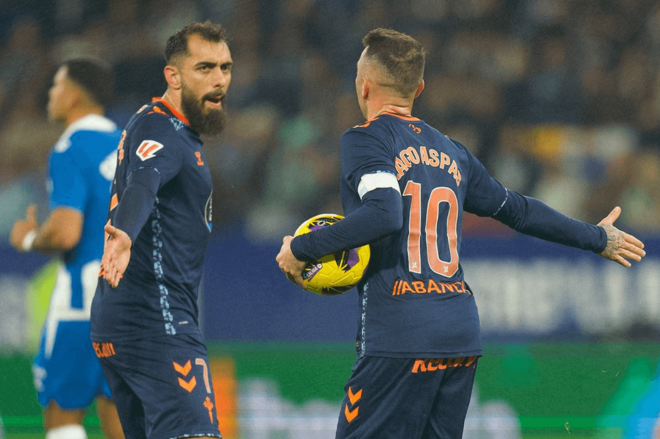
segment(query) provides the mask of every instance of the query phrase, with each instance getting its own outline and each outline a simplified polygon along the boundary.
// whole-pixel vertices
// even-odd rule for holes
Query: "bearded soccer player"
[[[304,288],[301,273],[306,262],[343,249],[371,244],[371,260],[365,276],[358,286],[359,308],[356,363],[346,386],[336,434],[337,439],[434,439],[461,438],[479,357],[482,353],[478,314],[473,294],[465,280],[459,260],[463,211],[494,218],[520,232],[558,243],[591,251],[628,267],[631,260],[638,261],[645,255],[642,242],[612,226],[620,213],[618,206],[596,226],[565,216],[536,200],[503,187],[465,147],[412,115],[413,102],[424,88],[425,51],[414,38],[392,30],[374,29],[363,38],[364,49],[357,64],[356,88],[359,105],[366,122],[346,131],[341,138],[342,170],[340,192],[346,218],[332,226],[293,238],[287,235],[276,259],[285,275]]]
[[[92,306],[91,338],[111,387],[124,431],[127,439],[168,439],[188,437],[220,437],[212,383],[209,374],[207,351],[200,334],[197,301],[206,251],[211,231],[211,174],[202,147],[201,134],[216,135],[223,131],[225,96],[231,80],[232,60],[224,28],[214,23],[190,23],[168,39],[165,50],[167,90],[164,95],[141,108],[129,121],[119,144],[117,170],[113,184],[100,279]]]

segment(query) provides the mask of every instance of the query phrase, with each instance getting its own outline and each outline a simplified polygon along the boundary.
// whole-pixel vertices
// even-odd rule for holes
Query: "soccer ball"
[[[368,244],[355,249],[341,251],[322,257],[315,261],[310,262],[304,267],[302,275],[305,284],[308,290],[320,295],[336,295],[341,294],[351,289],[361,280],[368,265],[370,257],[370,248]],[[321,228],[333,225],[345,217],[337,214],[320,214],[309,219],[302,223],[295,232],[293,236],[297,236],[315,231]]]

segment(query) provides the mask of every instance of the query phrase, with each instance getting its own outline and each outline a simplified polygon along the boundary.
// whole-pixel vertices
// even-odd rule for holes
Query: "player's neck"
[[[384,104],[386,105],[379,106],[379,108],[373,112],[374,114],[368,119],[371,119],[381,114],[388,113],[392,113],[399,114],[405,116],[412,116],[412,107],[413,106],[409,105]]]
[[[92,108],[79,108],[73,109],[69,111],[66,117],[66,121],[65,122],[67,127],[71,125],[75,122],[89,115],[104,115],[103,109],[99,107]]]
[[[183,114],[182,110],[181,112],[180,98],[177,99],[177,96],[172,94],[169,90],[167,90],[161,99],[164,101],[180,114]]]

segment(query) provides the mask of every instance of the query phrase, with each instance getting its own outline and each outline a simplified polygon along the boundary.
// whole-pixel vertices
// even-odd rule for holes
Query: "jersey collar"
[[[152,97],[152,102],[156,102],[161,103],[167,107],[173,115],[179,119],[187,125],[190,126],[189,120],[166,101],[159,97],[154,97],[153,99]]]
[[[406,121],[419,121],[419,119],[415,117],[401,114],[400,113],[392,112],[384,112],[377,115],[379,116],[383,115],[387,115],[399,118]]]

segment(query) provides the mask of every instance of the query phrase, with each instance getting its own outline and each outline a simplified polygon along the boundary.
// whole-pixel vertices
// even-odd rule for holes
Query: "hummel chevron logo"
[[[191,380],[187,382],[181,378],[178,378],[179,385],[190,393],[195,388],[196,384],[196,378],[193,376]]]
[[[349,404],[345,405],[344,413],[348,423],[352,422],[359,414],[359,407],[356,407],[352,410],[349,409]],[[351,406],[353,406],[361,399],[362,393],[362,388],[354,394],[352,390],[349,386],[348,393],[348,398]]]
[[[348,393],[349,400],[351,404],[351,405],[355,405],[355,403],[361,399],[362,393],[362,389],[360,389],[357,393],[353,394],[352,390],[349,386]]]
[[[195,388],[196,384],[196,377],[194,376],[188,381],[186,381],[180,377],[178,377],[178,382],[181,387],[190,393]],[[189,359],[184,366],[182,366],[175,362],[172,363],[176,372],[186,377],[190,371],[192,366]]]
[[[358,415],[359,411],[359,407],[356,407],[354,410],[350,411],[347,403],[345,407],[344,413],[348,422],[349,423],[353,421]]]
[[[182,366],[175,362],[173,362],[174,370],[184,376],[187,376],[191,369],[191,362],[189,359],[186,364]]]

